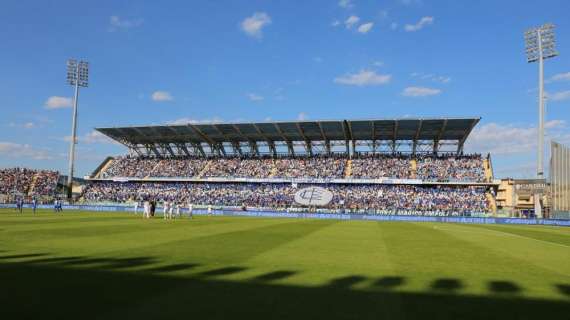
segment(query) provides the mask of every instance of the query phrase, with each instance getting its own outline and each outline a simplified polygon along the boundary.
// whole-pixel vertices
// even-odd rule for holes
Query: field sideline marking
[[[564,247],[569,248],[570,248],[570,246],[568,245],[558,243],[554,242],[537,239],[525,236],[510,233],[486,228],[482,228],[486,231],[493,232],[509,236],[523,238],[545,243]],[[477,231],[481,231],[480,229],[474,230],[456,230],[443,228],[436,226],[432,228],[447,231],[453,231],[466,232],[470,232],[477,233]]]

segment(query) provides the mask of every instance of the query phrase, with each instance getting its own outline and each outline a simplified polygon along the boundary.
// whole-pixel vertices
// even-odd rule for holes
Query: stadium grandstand
[[[378,214],[478,215],[491,213],[494,209],[494,182],[490,157],[463,153],[464,144],[480,118],[447,118],[443,119],[391,119],[241,123],[221,123],[102,128],[95,129],[127,147],[129,151],[127,155],[107,158],[92,174],[79,200],[90,203],[143,201],[149,199],[195,205],[251,209],[292,210],[312,210],[320,212],[356,212]],[[295,195],[306,187],[320,187],[332,193],[331,200],[317,205],[299,202]]]

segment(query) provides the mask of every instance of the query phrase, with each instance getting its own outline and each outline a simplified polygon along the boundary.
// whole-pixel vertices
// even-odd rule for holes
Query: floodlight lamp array
[[[76,81],[78,86],[83,87],[88,87],[88,83],[89,63],[85,61],[78,61],[73,59],[67,60],[67,80],[68,84],[72,85],[76,85]]]
[[[554,24],[545,24],[545,25],[527,30],[524,35],[525,37],[525,44],[526,48],[527,62],[531,63],[539,60],[542,52],[542,58],[545,59],[553,57],[559,55],[555,47]],[[540,37],[540,43],[538,42]]]

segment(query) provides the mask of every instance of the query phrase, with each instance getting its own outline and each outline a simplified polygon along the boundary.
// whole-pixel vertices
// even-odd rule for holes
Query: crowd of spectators
[[[462,156],[458,157],[454,156],[422,157],[417,160],[417,179],[436,181],[484,181],[485,176],[482,157],[479,155],[470,155],[468,156]]]
[[[282,209],[301,206],[294,202],[295,191],[308,185],[295,186],[291,184],[273,183],[242,184],[234,183],[155,183],[131,182],[127,183],[109,182],[91,182],[84,191],[83,198],[85,202],[119,202],[138,201],[150,199],[186,204],[222,206],[249,207],[258,207],[278,209]],[[452,214],[480,213],[490,211],[485,194],[485,188],[479,187],[463,187],[396,185],[385,185],[329,184],[321,185],[333,193],[333,199],[325,208],[333,210],[347,210],[355,212],[436,212]]]
[[[8,168],[6,169],[0,169],[0,194],[8,194],[35,195],[46,196],[53,195],[56,191],[59,174],[58,172],[46,170],[39,170],[23,168]]]
[[[431,181],[470,181],[477,182],[484,181],[485,177],[482,157],[478,155],[457,156],[453,155],[438,156],[382,155],[355,154],[351,160],[342,155],[321,156],[264,157],[168,158],[163,159],[155,158],[120,157],[115,159],[98,177],[102,178],[125,177],[141,178],[146,177],[178,177],[182,178],[201,177],[283,178],[323,178],[327,179],[342,178],[392,178],[407,179],[414,178]],[[412,164],[412,159],[417,163],[414,171]],[[350,170],[346,169],[350,161]]]
[[[198,175],[203,168],[204,170],[205,162],[201,159],[196,158],[182,159],[178,159],[162,159],[157,161],[155,167],[147,174],[145,171],[144,176],[161,177],[190,177]]]
[[[35,175],[35,180],[34,178],[33,184],[30,191],[30,195],[34,195],[49,196],[55,195],[58,181],[59,177],[59,173],[54,171],[44,170],[38,170]]]
[[[315,156],[313,157],[291,157],[275,159],[276,177],[295,178],[301,178],[305,177],[310,178],[340,178],[344,177],[344,172],[347,158],[340,156]]]
[[[101,173],[100,178],[126,177],[143,178],[151,173],[161,159],[151,158],[145,158],[125,156],[126,157],[120,157],[113,159],[109,166]]]
[[[356,155],[351,161],[351,170],[352,168],[351,176],[354,178],[401,178],[403,179],[411,177],[411,167],[410,162],[411,160],[409,156],[373,155]]]
[[[233,157],[231,158],[219,158],[210,160],[206,170],[202,175],[206,177],[222,177],[226,176],[239,177],[264,178],[270,177],[272,175],[273,165],[273,159],[265,157],[259,158],[252,158],[254,157],[244,158]]]

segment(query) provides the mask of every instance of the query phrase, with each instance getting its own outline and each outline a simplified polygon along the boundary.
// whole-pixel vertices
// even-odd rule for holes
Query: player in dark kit
[[[17,206],[17,210],[19,213],[23,213],[23,207],[24,203],[23,198],[18,198],[16,205]]]

